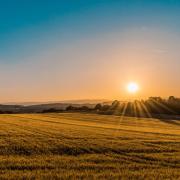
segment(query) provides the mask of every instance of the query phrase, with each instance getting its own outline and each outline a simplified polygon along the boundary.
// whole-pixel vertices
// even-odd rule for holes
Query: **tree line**
[[[136,100],[132,102],[122,101],[120,101],[116,100],[111,103],[99,103],[95,105],[75,105],[77,104],[71,105],[66,105],[66,108],[62,103],[61,107],[60,104],[54,105],[49,104],[45,105],[24,106],[16,105],[0,105],[0,114],[23,113],[50,113],[71,112],[77,112],[94,113],[101,114],[112,115],[140,117],[164,117],[173,116],[173,119],[176,115],[179,119],[180,117],[180,98],[177,98],[173,96],[168,97],[170,98],[164,99],[160,97],[150,97],[146,100]]]
[[[116,100],[111,103],[113,104],[102,104],[100,103],[96,104],[94,108],[90,108],[85,106],[79,107],[68,106],[65,111],[68,111],[91,112],[100,114],[117,115],[133,116],[138,117],[152,117],[160,115],[180,115],[180,98],[177,98],[171,95],[168,99],[164,99],[160,97],[150,97],[146,100],[136,100],[132,102],[124,102]]]

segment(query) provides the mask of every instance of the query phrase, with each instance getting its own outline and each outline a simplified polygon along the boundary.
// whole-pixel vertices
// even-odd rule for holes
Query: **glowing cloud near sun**
[[[139,89],[139,88],[138,84],[134,82],[129,82],[131,83],[128,83],[127,87],[127,91],[130,93],[136,93]]]

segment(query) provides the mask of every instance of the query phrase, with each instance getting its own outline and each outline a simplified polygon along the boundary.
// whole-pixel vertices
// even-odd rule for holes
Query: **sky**
[[[64,100],[85,99],[119,99],[146,98],[150,96],[158,96],[167,97],[171,95],[180,97],[180,0],[85,0],[25,0],[0,0],[0,102],[56,101]],[[136,82],[139,86],[139,91],[132,95],[127,92],[126,87],[129,82]]]

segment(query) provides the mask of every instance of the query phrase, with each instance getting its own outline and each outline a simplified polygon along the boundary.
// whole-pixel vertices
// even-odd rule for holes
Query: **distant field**
[[[51,179],[73,179],[77,178],[86,179],[167,179],[180,179],[180,121],[171,120],[143,119],[124,117],[87,114],[71,113],[62,113],[58,114],[22,114],[0,115],[0,179]]]

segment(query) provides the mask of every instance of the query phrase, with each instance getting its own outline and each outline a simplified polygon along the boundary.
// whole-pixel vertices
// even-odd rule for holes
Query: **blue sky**
[[[177,66],[179,66],[179,53],[173,53],[173,49],[179,49],[180,21],[180,1],[176,0],[85,0],[70,0],[63,1],[57,0],[46,0],[42,1],[38,0],[8,0],[0,1],[0,56],[1,76],[8,79],[4,84],[2,81],[2,94],[6,95],[7,92],[12,95],[11,90],[14,86],[11,82],[12,71],[18,76],[14,79],[18,82],[18,86],[28,88],[18,88],[17,92],[17,96],[15,95],[11,98],[2,98],[2,101],[21,100],[38,100],[38,96],[31,94],[28,99],[29,91],[34,81],[34,92],[40,92],[45,88],[44,84],[37,87],[37,84],[44,82],[51,85],[52,79],[59,79],[59,71],[64,73],[70,86],[63,81],[60,86],[56,80],[54,83],[47,98],[40,98],[40,100],[54,99],[85,98],[102,98],[100,94],[92,93],[101,89],[91,89],[85,80],[81,81],[81,75],[77,73],[87,67],[88,74],[87,79],[91,77],[91,73],[96,74],[95,78],[100,78],[99,72],[101,68],[103,73],[107,74],[108,66],[103,68],[100,64],[107,64],[108,59],[101,60],[104,48],[109,53],[119,45],[121,47],[117,55],[121,56],[121,52],[127,43],[130,48],[131,41],[141,42],[140,49],[144,43],[149,43],[153,46],[151,41],[154,37],[154,46],[158,45],[155,41],[159,38],[158,43],[162,42],[162,38],[170,46],[164,47],[164,44],[160,44],[155,51],[162,52],[168,51],[170,55],[164,61],[167,65],[172,64],[175,71],[175,75],[172,71],[171,77],[177,76],[178,72]],[[74,81],[79,82],[84,88],[85,93],[82,97],[78,94],[72,96],[72,92],[66,93],[68,88],[75,88],[68,75],[69,69],[71,70],[71,75],[76,77]],[[146,64],[152,60],[152,66],[161,66],[162,61],[156,64],[156,58],[149,60],[144,60],[142,64]],[[115,97],[120,98],[124,95],[119,91],[120,97],[117,92],[111,92],[117,95],[112,96],[105,93],[103,98],[108,98]],[[177,79],[172,85],[174,90],[171,92],[177,95],[177,91],[179,80]],[[119,72],[116,68],[117,62],[112,61],[112,70]],[[56,96],[51,97],[51,93],[53,89],[57,89]],[[163,68],[161,74],[167,74],[166,67]],[[28,71],[21,69],[26,69],[26,63],[30,63]],[[119,60],[120,65],[122,63],[127,65],[125,60]],[[64,95],[57,95],[60,88]],[[30,82],[30,86],[26,86],[25,79]],[[47,78],[46,71],[51,75],[48,81]],[[50,67],[50,69],[45,71],[42,67]],[[163,96],[168,96],[168,89],[166,93],[162,93]],[[103,86],[114,86],[111,83]],[[92,47],[97,46],[98,52]],[[145,48],[150,51],[150,46]],[[145,96],[152,95],[148,92]],[[90,56],[94,56],[91,62]],[[98,67],[95,72],[94,66]],[[159,93],[157,90],[152,93]],[[45,56],[45,61],[41,58]],[[121,66],[120,71],[124,71]],[[35,72],[35,77],[31,74]],[[76,60],[69,59],[74,57]],[[82,48],[85,53],[87,54],[82,53]],[[24,79],[18,78],[24,76]],[[19,95],[25,93],[22,97]],[[36,76],[39,80],[34,79]],[[80,92],[80,88],[76,90]],[[136,61],[136,64],[140,62]],[[7,81],[10,81],[8,85]]]
[[[60,43],[62,42],[85,37],[113,31],[118,31],[122,28],[130,28],[134,26],[157,26],[173,30],[179,32],[180,24],[179,18],[180,16],[180,2],[176,0],[149,0],[144,1],[140,0],[94,0],[80,1],[68,0],[64,1],[54,0],[53,1],[47,0],[43,1],[27,0],[28,1],[20,0],[8,0],[6,1],[1,1],[0,12],[0,44],[1,62],[3,58],[12,61],[14,59],[19,58],[23,55],[34,53],[40,51],[44,48],[48,48],[49,44]]]

